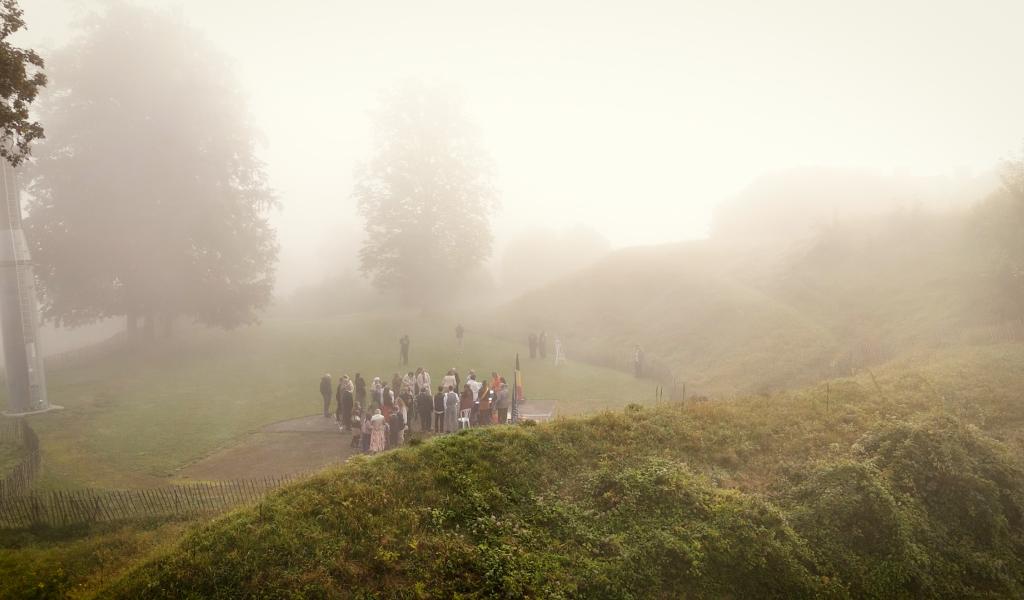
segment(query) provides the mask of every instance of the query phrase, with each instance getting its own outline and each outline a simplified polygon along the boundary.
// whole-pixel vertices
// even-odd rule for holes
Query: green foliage
[[[972,427],[945,418],[918,426],[902,424],[869,435],[862,443],[862,453],[879,466],[904,504],[921,514],[925,530],[917,534],[931,557],[931,573],[938,581],[933,593],[943,596],[974,597],[986,595],[1018,597],[1024,594],[1024,583],[1019,576],[1024,570],[1024,470],[1001,448]]]
[[[879,471],[870,464],[845,460],[826,464],[816,470],[808,480],[793,490],[787,499],[794,529],[804,536],[821,560],[829,576],[843,583],[847,594],[855,598],[902,598],[919,597],[925,592],[929,578],[925,552],[913,541],[913,515],[903,508]]]
[[[35,51],[22,49],[11,44],[8,38],[25,27],[23,13],[16,0],[1,0],[0,5],[0,143],[0,156],[14,166],[19,165],[30,153],[31,144],[44,136],[42,125],[30,119],[30,109],[41,88],[46,85],[47,79],[42,71],[44,64],[42,59]]]

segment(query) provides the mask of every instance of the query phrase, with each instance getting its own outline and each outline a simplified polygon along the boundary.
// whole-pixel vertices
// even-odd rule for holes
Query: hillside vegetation
[[[779,598],[1020,597],[1024,592],[1024,472],[1017,457],[1022,449],[1024,347],[1004,345],[932,355],[855,378],[836,380],[806,390],[729,401],[641,407],[538,426],[514,426],[462,432],[375,457],[355,460],[272,495],[257,507],[238,511],[188,534],[179,545],[124,575],[100,595],[125,598],[272,597],[519,598],[775,597]]]

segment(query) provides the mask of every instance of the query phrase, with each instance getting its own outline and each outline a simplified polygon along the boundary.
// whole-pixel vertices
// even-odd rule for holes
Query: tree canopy
[[[47,80],[42,70],[44,65],[42,58],[34,51],[18,48],[10,43],[9,37],[25,27],[23,13],[16,0],[0,0],[0,141],[0,157],[17,167],[29,154],[31,145],[34,141],[43,137],[43,129],[39,122],[32,120],[29,113],[30,107]]]
[[[31,173],[29,215],[26,221],[37,262],[46,317],[60,324],[75,325],[110,316],[127,315],[130,330],[140,316],[147,324],[188,314],[203,323],[231,327],[255,320],[255,310],[270,301],[278,243],[266,217],[275,201],[255,151],[256,136],[248,121],[246,102],[225,60],[201,35],[166,15],[118,3],[93,21],[87,33],[51,59],[53,87],[43,107],[51,138],[38,148],[39,159]]]
[[[490,161],[481,148],[477,133],[460,102],[442,87],[411,82],[385,95],[379,108],[372,113],[374,146],[371,158],[357,169],[353,195],[365,224],[367,236],[360,253],[361,269],[379,289],[397,292],[405,303],[425,307],[437,301],[445,290],[449,291],[469,279],[468,274],[490,256],[493,247],[489,218],[497,202],[491,179]]]

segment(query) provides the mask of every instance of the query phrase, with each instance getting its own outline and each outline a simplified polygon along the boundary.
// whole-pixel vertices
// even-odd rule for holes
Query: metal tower
[[[38,338],[39,314],[35,291],[34,275],[29,250],[22,229],[20,193],[14,172],[5,160],[0,160],[0,184],[4,206],[0,211],[0,322],[2,333],[8,399],[6,415],[13,416],[42,412],[61,407],[51,406],[47,399],[43,358]]]

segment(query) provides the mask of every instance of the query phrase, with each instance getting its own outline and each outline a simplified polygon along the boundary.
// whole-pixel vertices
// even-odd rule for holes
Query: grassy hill
[[[1006,345],[932,353],[870,374],[769,396],[625,410],[551,424],[474,430],[346,464],[276,493],[254,508],[237,511],[190,533],[175,547],[163,550],[101,591],[103,597],[554,597],[775,597],[779,598],[1020,597],[1024,592],[1024,471],[1018,458],[1024,446],[1024,346]]]
[[[977,247],[971,220],[964,216],[902,213],[827,227],[805,241],[789,243],[737,244],[714,239],[681,244],[621,250],[594,266],[510,302],[491,323],[503,335],[525,338],[526,332],[544,330],[565,340],[569,355],[622,369],[629,368],[634,344],[641,344],[647,353],[650,374],[664,381],[687,381],[691,389],[711,394],[758,393],[801,385],[883,363],[915,350],[959,345],[970,339],[987,341],[1006,324],[998,309],[998,287]]]

